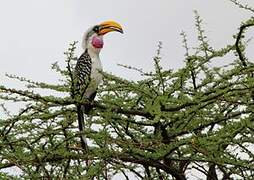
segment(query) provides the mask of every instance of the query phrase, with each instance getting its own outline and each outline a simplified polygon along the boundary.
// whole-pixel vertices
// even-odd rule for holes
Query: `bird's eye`
[[[96,26],[93,28],[94,32],[98,33],[100,28],[98,27],[100,26]]]

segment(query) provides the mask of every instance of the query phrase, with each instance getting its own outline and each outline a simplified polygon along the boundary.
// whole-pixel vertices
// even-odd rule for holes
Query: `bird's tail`
[[[88,147],[85,135],[84,134],[85,125],[84,118],[84,107],[81,106],[83,105],[77,105],[77,110],[78,120],[79,130],[81,134],[80,133],[81,142],[81,146],[86,152],[88,151]]]
[[[93,105],[87,104],[85,105],[81,105],[81,108],[84,114],[89,115],[93,107],[91,106]]]
[[[82,105],[78,104],[77,107],[78,122],[79,126],[79,130],[81,134],[80,136],[81,140],[81,145],[83,149],[87,152],[88,152],[88,147],[85,135],[84,136],[85,125],[84,118],[84,114],[90,115],[89,114],[91,111],[93,107],[91,104]],[[96,95],[96,90],[88,99],[91,101],[93,101],[93,99],[94,99]]]

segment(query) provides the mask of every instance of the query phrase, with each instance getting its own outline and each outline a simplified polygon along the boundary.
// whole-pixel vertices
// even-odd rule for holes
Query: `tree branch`
[[[250,24],[245,24],[241,26],[240,25],[240,30],[237,35],[235,45],[236,50],[240,60],[241,61],[243,66],[246,67],[247,67],[246,58],[242,52],[241,47],[240,49],[241,43],[241,39],[243,36],[244,30],[252,26],[254,26],[254,23],[248,23]]]

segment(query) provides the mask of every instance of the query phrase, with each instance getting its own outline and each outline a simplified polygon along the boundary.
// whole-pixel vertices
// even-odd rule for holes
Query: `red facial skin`
[[[103,48],[104,42],[103,44],[103,40],[99,38],[94,36],[92,39],[92,44],[95,48],[99,48],[99,49]]]

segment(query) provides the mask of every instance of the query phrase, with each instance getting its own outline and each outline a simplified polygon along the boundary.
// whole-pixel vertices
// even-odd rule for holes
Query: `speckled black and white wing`
[[[91,76],[92,62],[91,58],[89,55],[87,49],[79,58],[76,65],[75,70],[74,76],[75,78],[75,89],[78,94],[82,97],[84,94],[91,80]]]
[[[88,53],[87,49],[79,58],[76,65],[74,74],[75,82],[75,88],[76,94],[80,99],[81,100],[83,98],[86,91],[88,87],[91,80],[92,62],[92,60]],[[91,108],[92,107],[81,105],[82,104],[77,104],[78,123],[80,132],[82,132],[83,133],[85,128],[84,115],[83,113],[85,112],[89,112]],[[86,138],[84,134],[81,134],[80,139],[81,137],[81,144],[83,149],[87,152],[88,150],[88,146],[86,140]]]

